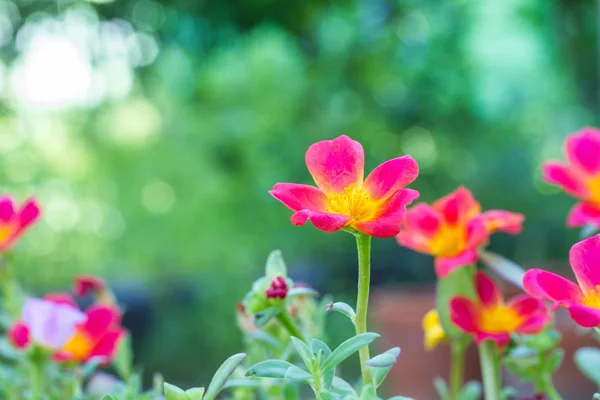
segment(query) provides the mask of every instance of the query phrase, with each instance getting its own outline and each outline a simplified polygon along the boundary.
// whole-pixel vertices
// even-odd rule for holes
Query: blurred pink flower
[[[414,181],[418,174],[418,165],[409,155],[390,160],[380,165],[364,180],[364,153],[362,145],[346,136],[341,136],[335,139],[318,142],[310,146],[306,154],[306,164],[317,186],[288,183],[277,183],[269,193],[293,211],[291,219],[293,224],[300,226],[310,220],[316,228],[326,232],[333,232],[349,227],[366,234],[377,237],[392,237],[400,231],[406,206],[418,197],[418,191],[403,188]]]
[[[480,205],[469,190],[462,186],[453,192],[430,205],[423,203],[418,204],[407,211],[404,223],[404,228],[396,237],[400,244],[419,252],[433,255],[435,259],[435,267],[438,277],[444,277],[457,268],[475,263],[478,258],[478,249],[488,242],[490,234],[497,231],[502,231],[517,235],[521,231],[524,218],[522,214],[499,210],[491,210],[482,213]]]
[[[33,199],[28,199],[19,209],[12,198],[8,196],[0,196],[0,252],[7,250],[26,230],[30,226],[38,219],[40,212],[37,202]]]

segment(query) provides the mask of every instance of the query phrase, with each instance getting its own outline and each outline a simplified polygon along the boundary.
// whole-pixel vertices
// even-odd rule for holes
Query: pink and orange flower
[[[470,191],[462,186],[455,191],[431,204],[420,203],[408,210],[405,217],[404,228],[396,237],[400,244],[416,251],[434,256],[436,273],[442,279],[457,268],[475,263],[478,259],[478,249],[487,243],[491,234],[498,231],[502,231],[513,234],[517,234],[521,231],[524,218],[522,214],[499,210],[491,210],[482,213],[480,205],[473,197]]]
[[[511,341],[510,333],[533,334],[540,332],[551,319],[549,312],[543,301],[525,294],[516,296],[505,304],[501,291],[494,281],[480,270],[475,277],[475,285],[477,296],[476,301],[463,297],[455,297],[451,299],[449,307],[451,321],[463,331],[473,336],[478,344],[485,340],[493,340],[498,347],[503,347]]]
[[[556,274],[541,269],[533,269],[526,272],[523,279],[523,285],[526,292],[535,297],[551,301],[555,307],[562,306],[568,310],[572,319],[580,326],[591,328],[600,326],[600,234],[575,244],[570,251],[570,262],[578,284],[564,278]]]
[[[310,146],[306,154],[306,164],[317,186],[288,183],[277,183],[269,193],[294,212],[290,222],[300,227],[310,220],[315,227],[326,232],[335,232],[345,228],[352,228],[362,233],[377,237],[392,237],[400,231],[407,205],[419,197],[418,191],[403,188],[414,181],[418,174],[418,165],[409,155],[390,160],[380,165],[364,180],[364,153],[362,145],[346,136],[341,136],[336,139],[318,142]]]
[[[561,187],[564,191],[580,200],[571,210],[567,219],[567,227],[580,227],[590,224],[600,227],[600,130],[593,128],[585,128],[580,131],[568,136],[565,142],[566,163],[551,161],[543,165],[543,177],[547,182]]]
[[[10,196],[0,196],[0,252],[5,251],[11,247],[39,217],[40,211],[38,204],[34,199],[29,199],[20,208]]]

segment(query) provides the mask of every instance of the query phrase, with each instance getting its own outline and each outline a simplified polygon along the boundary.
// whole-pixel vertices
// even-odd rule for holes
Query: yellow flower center
[[[465,227],[461,225],[452,225],[444,224],[432,240],[430,244],[430,247],[432,255],[437,256],[453,257],[465,250],[466,244],[466,236]]]
[[[482,330],[489,333],[496,333],[511,332],[517,329],[523,322],[522,317],[514,310],[502,305],[497,305],[490,308],[485,308],[481,310],[479,323]]]
[[[350,186],[345,187],[343,192],[332,194],[328,196],[327,203],[327,212],[337,214],[349,216],[352,218],[348,223],[349,224],[360,221],[367,221],[373,218],[376,210],[376,202],[372,200],[365,190],[356,186],[355,184],[348,185]]]
[[[589,201],[594,204],[598,206],[600,206],[600,175],[597,176],[588,181],[588,188],[590,192],[590,197]]]
[[[4,242],[7,240],[12,236],[15,231],[15,224],[10,222],[6,224],[1,226],[0,227],[0,243]]]
[[[88,338],[84,333],[80,332],[76,332],[67,343],[63,348],[63,351],[70,353],[76,360],[80,361],[85,360],[90,353],[94,345],[93,341]]]
[[[594,289],[590,290],[588,295],[584,297],[583,301],[584,305],[590,307],[598,309],[600,309],[600,285]]]

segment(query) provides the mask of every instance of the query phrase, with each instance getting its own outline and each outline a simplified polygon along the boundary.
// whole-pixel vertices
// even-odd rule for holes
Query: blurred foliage
[[[266,194],[275,182],[311,182],[302,157],[310,143],[344,133],[364,143],[368,171],[386,160],[409,152],[420,163],[421,175],[412,187],[420,191],[422,200],[430,202],[464,183],[487,208],[499,208],[526,213],[525,231],[518,237],[498,236],[491,249],[524,263],[566,259],[568,249],[578,236],[563,227],[572,199],[541,182],[539,165],[544,159],[560,157],[563,137],[582,126],[597,124],[598,86],[595,2],[591,0],[450,0],[298,1],[283,3],[272,0],[196,1],[174,0],[69,1],[3,0],[0,5],[0,155],[0,187],[21,197],[34,193],[44,206],[44,219],[19,246],[17,260],[22,278],[29,284],[63,286],[78,272],[101,274],[122,284],[124,301],[141,301],[154,311],[149,331],[137,349],[149,372],[171,365],[172,376],[192,380],[207,376],[241,341],[231,336],[235,303],[259,272],[270,249],[282,248],[294,280],[307,280],[322,291],[342,293],[355,285],[355,266],[353,238],[342,234],[328,236],[309,227],[295,228],[289,222],[290,212]],[[398,247],[393,240],[374,241],[374,284],[433,279],[432,259]],[[203,372],[194,370],[201,359]]]

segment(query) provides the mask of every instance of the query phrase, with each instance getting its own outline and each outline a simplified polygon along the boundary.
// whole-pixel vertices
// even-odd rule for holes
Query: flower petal
[[[327,198],[325,194],[319,189],[313,186],[307,185],[288,183],[277,183],[269,193],[275,198],[280,201],[286,206],[293,211],[299,211],[303,209],[307,209],[315,211],[325,211]]]
[[[117,328],[105,333],[100,340],[99,340],[91,351],[89,358],[96,357],[101,357],[105,359],[105,364],[109,364],[113,360],[116,355],[118,348],[119,340],[125,336],[126,332],[124,329]]]
[[[590,328],[600,326],[600,309],[593,308],[581,305],[573,305],[568,308],[571,318],[579,325],[583,327]]]
[[[326,194],[342,192],[344,188],[352,184],[360,187],[363,181],[364,171],[364,151],[362,145],[358,142],[351,139],[347,136],[343,135],[333,140],[329,140],[318,142],[310,146],[307,151],[305,159],[308,168],[317,186]]]
[[[571,248],[569,257],[571,266],[574,272],[580,287],[586,295],[589,291],[596,290],[596,286],[600,285],[600,268],[597,267],[600,265],[600,235],[596,235],[577,243]]]
[[[433,203],[433,208],[442,213],[446,222],[451,225],[458,224],[465,224],[472,218],[479,214],[481,210],[478,202],[474,200],[472,193],[467,188],[460,186],[457,190],[442,198]]]
[[[524,219],[524,214],[517,213],[501,210],[489,210],[481,214],[480,217],[485,224],[486,228],[490,233],[498,231],[502,231],[513,234],[517,234],[521,232]]]
[[[342,215],[308,210],[300,210],[292,215],[291,221],[294,225],[301,226],[305,224],[307,220],[310,220],[317,229],[330,233],[335,232],[345,227],[351,217]]]
[[[567,137],[566,142],[566,154],[570,163],[579,169],[590,175],[594,175],[600,172],[600,131],[593,128],[585,128],[580,131]]]
[[[547,182],[561,187],[566,192],[575,197],[586,198],[589,194],[589,190],[583,179],[583,177],[578,174],[567,166],[558,162],[549,162],[544,164],[542,168],[543,172],[543,179]]]
[[[474,264],[478,259],[478,254],[476,250],[466,250],[454,257],[437,257],[435,260],[435,267],[436,273],[439,278],[443,278],[449,274],[456,269],[465,266]]]
[[[503,297],[501,292],[499,288],[493,280],[483,272],[478,271],[475,276],[475,288],[481,303],[485,307],[490,307],[498,304],[503,301]]]
[[[28,199],[23,205],[19,212],[19,226],[18,233],[32,224],[36,221],[40,214],[40,210],[38,205],[35,199]]]
[[[526,318],[519,328],[517,328],[516,332],[522,334],[534,334],[538,333],[544,329],[546,325],[550,322],[552,318],[549,314],[537,314],[529,316],[527,319]]]
[[[0,223],[8,223],[14,218],[15,214],[14,202],[12,198],[8,196],[0,197]]]
[[[537,298],[535,298],[527,294],[522,294],[515,297],[508,301],[506,305],[515,311],[523,317],[527,317],[533,315],[531,314],[547,313],[547,308],[543,301]]]
[[[68,305],[75,308],[78,308],[77,304],[69,293],[61,292],[57,292],[53,293],[48,293],[44,296],[44,300],[46,300],[52,302],[56,304],[61,304]]]
[[[440,213],[427,204],[421,203],[408,210],[405,215],[404,222],[404,228],[396,237],[399,244],[417,251],[425,253],[430,253],[430,248],[429,244],[441,227],[442,219]]]
[[[469,221],[467,226],[466,239],[466,243],[465,245],[467,249],[476,249],[486,244],[489,238],[489,232],[486,227],[484,220],[477,216]]]
[[[398,191],[382,205],[377,217],[370,221],[364,222],[356,222],[353,226],[360,232],[376,237],[383,238],[387,238],[395,236],[400,232],[406,210],[406,206],[419,197],[419,193],[411,189],[402,189]]]
[[[371,172],[364,182],[363,187],[369,195],[375,201],[388,198],[401,189],[415,180],[419,171],[416,161],[411,157],[408,155],[390,160],[380,165]]]
[[[470,299],[463,297],[455,297],[451,299],[449,304],[450,318],[453,324],[454,324],[462,330],[468,333],[476,333],[479,329],[477,325],[477,322],[479,318],[478,306]]]
[[[567,227],[571,228],[578,227],[583,227],[589,224],[596,226],[600,226],[600,209],[593,205],[589,203],[577,203],[571,210],[568,216],[567,221]]]
[[[78,297],[82,297],[86,296],[90,294],[95,294],[104,290],[105,286],[104,281],[100,278],[96,276],[90,275],[80,275],[76,277],[73,286],[73,291],[74,295]]]
[[[86,336],[94,340],[97,340],[102,337],[111,326],[117,325],[120,323],[121,315],[120,311],[115,307],[104,305],[96,305],[92,305],[92,306],[86,310],[87,320],[80,329],[86,333]]]
[[[560,305],[565,305],[575,303],[581,303],[583,299],[583,295],[580,288],[574,283],[556,274],[546,271],[538,269],[532,269],[525,272],[523,279],[523,286],[525,291],[532,296],[551,301]]]

